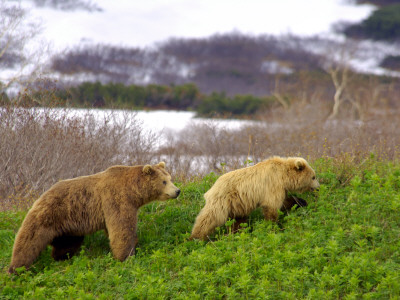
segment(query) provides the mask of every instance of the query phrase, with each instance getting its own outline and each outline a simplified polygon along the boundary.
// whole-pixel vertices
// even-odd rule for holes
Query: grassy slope
[[[0,298],[29,298],[134,299],[148,298],[199,299],[244,299],[248,298],[273,299],[360,299],[384,299],[400,297],[400,165],[368,159],[357,165],[348,165],[345,160],[340,162],[325,159],[315,162],[314,166],[322,184],[317,198],[311,194],[302,195],[310,205],[281,217],[278,225],[263,221],[260,211],[255,211],[251,216],[250,227],[237,234],[217,236],[212,242],[187,241],[195,217],[203,204],[202,195],[217,178],[212,174],[204,179],[182,185],[183,193],[179,199],[164,203],[152,203],[143,208],[140,214],[139,237],[140,245],[136,256],[123,263],[114,260],[109,252],[108,242],[102,231],[87,237],[81,254],[68,261],[56,262],[50,258],[50,248],[42,254],[31,270],[19,276],[10,276],[5,273],[10,259],[14,234],[26,213],[0,212]]]

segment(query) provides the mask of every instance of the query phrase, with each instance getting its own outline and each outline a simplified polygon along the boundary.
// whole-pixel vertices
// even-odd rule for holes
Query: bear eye
[[[165,186],[167,182],[165,181],[163,181],[163,183]]]
[[[315,180],[317,178],[314,176],[313,175],[312,180]]]

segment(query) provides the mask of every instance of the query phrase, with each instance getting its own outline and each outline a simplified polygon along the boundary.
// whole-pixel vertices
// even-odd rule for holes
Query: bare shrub
[[[276,108],[268,113],[258,124],[246,126],[233,130],[229,130],[212,122],[201,125],[193,125],[175,135],[173,141],[168,148],[168,152],[163,149],[168,161],[174,161],[173,166],[179,166],[180,170],[192,175],[206,174],[211,171],[224,172],[258,162],[274,155],[285,156],[302,156],[313,161],[321,157],[334,157],[356,168],[358,163],[363,161],[372,154],[379,159],[399,159],[400,152],[399,111],[395,110],[388,111],[383,114],[379,112],[369,112],[367,120],[361,121],[349,117],[326,121],[330,111],[329,103],[317,101],[313,103],[297,102],[288,109]]]
[[[193,123],[178,133],[170,134],[165,145],[159,151],[174,169],[174,173],[181,177],[183,177],[203,175],[211,171],[224,172],[228,167],[230,168],[242,166],[246,161],[248,153],[248,146],[241,147],[248,142],[248,137],[244,135],[238,135],[236,130],[231,130],[224,126],[222,126],[216,121],[211,120],[202,124]],[[240,140],[245,138],[245,141]]]
[[[14,1],[0,0],[0,82],[0,94],[5,93],[12,93],[17,89],[22,89],[37,78],[44,70],[43,62],[48,52],[49,45],[39,37],[42,29],[41,23],[31,17],[29,11],[23,7],[19,1]]]
[[[8,106],[0,109],[0,138],[2,142],[0,146],[0,203],[3,208],[16,204],[12,199],[33,198],[29,196],[33,191],[39,193],[43,192],[58,180],[95,173],[115,164],[137,164],[146,162],[152,159],[150,149],[153,149],[157,141],[156,135],[149,133],[144,136],[141,124],[134,116],[125,115],[121,118],[111,111],[100,121],[93,113],[85,112],[79,116],[71,114],[69,110],[59,109],[34,109],[20,108]]]
[[[321,104],[308,104],[301,107],[293,106],[290,111],[279,116],[283,118],[280,122],[275,118],[275,122],[282,125],[277,127],[275,131],[271,131],[270,139],[275,141],[274,154],[285,155],[298,155],[309,156],[314,159],[323,156],[327,156],[334,157],[346,153],[356,156],[362,156],[372,152],[381,156],[386,156],[391,159],[395,158],[398,153],[398,147],[400,140],[400,133],[396,129],[400,125],[400,121],[397,117],[398,111],[393,111],[392,113],[378,114],[369,113],[369,118],[362,121],[349,117],[326,121],[327,112],[329,115],[329,109]],[[264,122],[268,123],[267,119]]]

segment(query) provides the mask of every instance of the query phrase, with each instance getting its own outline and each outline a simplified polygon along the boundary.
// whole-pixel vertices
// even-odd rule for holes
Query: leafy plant
[[[310,205],[281,216],[278,224],[264,221],[261,212],[257,210],[251,214],[248,225],[235,234],[229,234],[229,222],[207,242],[187,240],[195,218],[204,204],[202,195],[208,190],[218,177],[215,173],[183,183],[177,183],[183,192],[177,200],[149,204],[141,209],[139,217],[139,243],[136,255],[121,263],[112,258],[108,245],[108,240],[102,232],[86,237],[81,253],[70,260],[58,262],[53,261],[50,256],[50,248],[43,253],[30,270],[24,272],[19,276],[9,275],[5,272],[9,263],[15,233],[24,216],[24,212],[3,211],[0,216],[0,279],[1,285],[0,294],[3,299],[28,298],[64,298],[101,299],[118,298],[185,299],[191,297],[196,299],[237,298],[257,299],[262,298],[285,299],[394,299],[400,297],[400,287],[398,271],[400,264],[399,240],[400,228],[400,165],[395,162],[377,160],[373,155],[359,167],[349,168],[350,160],[321,158],[313,163],[322,184],[318,194],[306,193],[301,195]]]

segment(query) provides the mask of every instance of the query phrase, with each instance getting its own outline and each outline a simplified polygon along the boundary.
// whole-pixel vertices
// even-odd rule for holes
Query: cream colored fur
[[[248,216],[256,207],[262,207],[265,219],[270,220],[277,220],[278,214],[278,210],[282,207],[287,192],[303,192],[307,190],[319,188],[319,184],[315,177],[315,172],[303,158],[295,157],[284,158],[278,157],[273,157],[253,166],[233,171],[225,174],[221,176],[204,196],[206,204],[197,217],[192,231],[191,238],[206,239],[208,235],[212,233],[216,227],[223,225],[230,218],[241,217]]]

